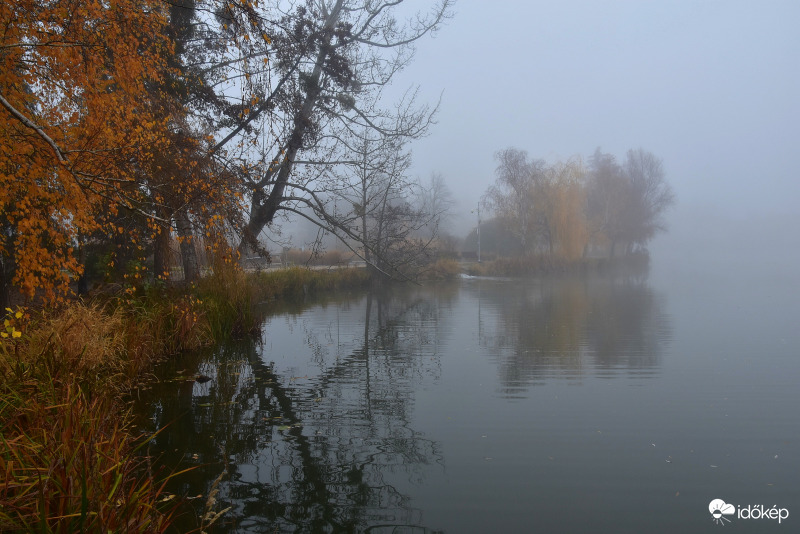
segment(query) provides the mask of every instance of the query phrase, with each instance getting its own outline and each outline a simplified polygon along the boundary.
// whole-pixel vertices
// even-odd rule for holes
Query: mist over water
[[[528,279],[469,279],[442,285],[363,294],[294,306],[268,317],[261,342],[231,344],[199,358],[199,370],[215,379],[177,392],[169,381],[155,394],[148,417],[155,426],[178,419],[153,441],[166,457],[200,465],[182,490],[202,494],[222,471],[220,504],[231,507],[218,532],[339,532],[390,532],[396,529],[417,532],[555,531],[632,532],[707,532],[712,520],[707,504],[718,497],[728,503],[799,506],[800,486],[793,471],[800,434],[800,415],[795,408],[799,373],[796,287],[776,277],[763,276],[758,285],[739,276],[712,276],[697,262],[684,275],[655,265],[651,272]],[[751,524],[734,518],[729,530],[746,532]],[[775,524],[761,523],[762,532],[778,531]]]
[[[436,127],[413,147],[416,176],[441,172],[458,201],[448,229],[461,239],[477,224],[476,206],[496,178],[494,153],[513,146],[551,162],[590,155],[598,147],[620,159],[627,149],[642,147],[660,158],[677,202],[665,215],[668,230],[649,242],[650,273],[521,279],[465,279],[457,283],[342,296],[322,302],[304,302],[267,317],[261,340],[227,345],[174,366],[195,366],[213,381],[176,388],[168,381],[176,369],[164,369],[165,387],[155,392],[143,415],[154,428],[176,420],[152,442],[167,461],[200,465],[177,492],[206,495],[220,472],[220,507],[232,507],[215,528],[220,532],[708,532],[717,528],[708,507],[715,498],[736,505],[786,506],[791,516],[782,524],[733,518],[724,532],[790,532],[800,516],[799,448],[800,318],[800,181],[795,179],[796,125],[800,121],[798,7],[790,2],[638,3],[557,2],[546,5],[461,0],[450,23],[425,45],[387,93],[423,82],[421,97],[443,97]]]

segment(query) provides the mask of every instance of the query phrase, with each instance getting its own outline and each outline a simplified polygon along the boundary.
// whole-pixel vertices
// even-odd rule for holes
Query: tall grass
[[[430,265],[422,274],[422,278],[426,280],[444,280],[456,278],[461,274],[462,270],[461,266],[456,260],[449,258],[443,258]]]
[[[368,286],[370,279],[369,275],[365,269],[310,269],[299,267],[290,267],[292,268],[256,273],[252,275],[251,281],[255,297],[261,302],[277,299],[291,299],[302,298],[330,291],[351,289]]]
[[[164,353],[211,342],[196,297],[184,295],[172,301],[150,294],[134,300],[122,299],[89,305],[77,301],[56,311],[24,314],[32,317],[13,328],[22,335],[0,340],[0,472],[5,475],[0,485],[0,532],[164,532],[169,526],[177,505],[163,490],[169,475],[150,472],[147,458],[136,451],[146,438],[134,432],[125,397]]]
[[[146,458],[135,455],[127,420],[108,396],[90,399],[75,383],[47,390],[31,385],[3,391],[0,413],[2,424],[0,455],[0,470],[5,476],[0,485],[0,531],[56,533],[97,532],[164,532],[171,523],[176,505],[163,489],[168,476],[157,479],[147,472]]]
[[[124,400],[153,368],[154,362],[171,354],[257,331],[261,320],[254,308],[259,303],[366,285],[369,276],[362,270],[321,271],[297,268],[248,275],[231,265],[216,265],[213,273],[188,290],[158,286],[142,287],[90,303],[76,301],[53,312],[8,311],[0,344],[0,474],[0,532],[165,532],[181,502],[164,492],[165,483],[171,474],[151,472],[148,458],[136,450],[147,440],[135,432]]]

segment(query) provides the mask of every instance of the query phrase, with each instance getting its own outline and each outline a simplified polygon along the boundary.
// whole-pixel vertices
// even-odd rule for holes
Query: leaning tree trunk
[[[284,192],[288,184],[297,153],[303,146],[303,140],[312,123],[311,119],[315,108],[322,93],[321,82],[324,66],[327,61],[333,36],[332,30],[338,23],[344,1],[339,0],[328,16],[325,25],[325,37],[320,45],[314,67],[307,81],[307,90],[305,98],[295,117],[291,133],[276,177],[266,176],[256,187],[251,199],[251,206],[249,220],[243,230],[243,234],[238,249],[240,257],[244,257],[243,253],[248,245],[257,248],[257,239],[262,230],[271,222],[284,201]],[[264,194],[267,184],[273,185],[269,195]]]

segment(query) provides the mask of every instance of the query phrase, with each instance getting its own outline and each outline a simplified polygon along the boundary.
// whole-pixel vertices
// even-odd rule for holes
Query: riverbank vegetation
[[[0,309],[5,310],[0,338],[0,471],[7,475],[0,489],[0,530],[63,532],[103,530],[158,533],[170,526],[175,498],[164,493],[163,481],[174,474],[157,471],[137,449],[148,443],[130,424],[126,404],[160,358],[259,330],[259,308],[273,301],[362,286],[377,278],[441,280],[462,271],[439,229],[451,202],[442,176],[433,173],[429,182],[410,177],[410,142],[426,135],[439,107],[418,102],[414,87],[396,102],[384,103],[382,91],[413,57],[415,43],[437,30],[451,14],[452,0],[441,0],[404,20],[401,1],[334,0],[301,4],[207,0],[86,2],[13,0],[0,5],[0,144]],[[632,184],[630,166],[599,195],[577,185],[570,164],[542,173],[538,166],[513,156],[504,162],[492,207],[529,258],[549,246],[552,266],[576,257],[593,229],[577,220],[583,200],[599,214],[607,214],[621,182]],[[278,231],[283,215],[313,221],[321,235],[335,236],[349,252],[323,254],[316,245],[294,254]],[[291,269],[245,272],[270,266],[265,229],[287,263],[351,262],[354,255],[367,269]],[[600,220],[605,241],[632,249],[642,237],[611,234],[612,220],[587,215],[587,221]],[[514,259],[480,269],[516,269]]]
[[[613,269],[623,271],[631,270],[636,271],[646,271],[649,265],[649,256],[645,250],[617,258],[598,257],[570,259],[545,255],[541,255],[526,257],[504,257],[492,259],[487,261],[464,263],[463,272],[471,276],[515,277],[544,276],[566,274],[603,272]]]
[[[284,213],[313,219],[322,231],[342,237],[355,254],[382,259],[395,241],[422,252],[434,237],[408,235],[423,225],[436,229],[437,213],[421,212],[398,184],[411,185],[401,164],[391,176],[377,172],[363,191],[385,197],[367,207],[354,196],[338,195],[348,183],[363,185],[354,168],[375,170],[384,155],[407,161],[407,141],[424,136],[437,108],[418,103],[413,89],[397,103],[382,103],[382,90],[413,56],[414,43],[438,29],[449,15],[451,0],[443,0],[421,14],[396,15],[398,2],[343,0],[305,5],[208,0],[51,1],[11,0],[0,5],[0,264],[0,309],[5,310],[0,341],[0,473],[0,530],[50,532],[103,531],[158,532],[170,525],[173,498],[163,492],[162,481],[171,474],[156,471],[136,449],[147,441],[130,426],[125,403],[159,359],[231,336],[245,335],[258,329],[257,304],[366,283],[363,271],[311,271],[302,269],[246,274],[236,266],[255,256],[270,259],[260,233]],[[351,133],[379,142],[382,154],[354,163]],[[379,242],[365,235],[379,223]],[[356,218],[369,223],[359,231],[351,222]],[[372,215],[373,206],[380,206],[380,223]]]
[[[138,388],[147,382],[154,363],[173,354],[258,330],[261,318],[255,309],[271,302],[365,286],[369,279],[364,269],[316,270],[297,268],[247,274],[232,264],[199,281],[193,288],[141,287],[115,295],[98,294],[92,301],[71,301],[54,310],[6,309],[0,345],[0,451],[0,471],[6,475],[0,486],[0,531],[70,532],[91,531],[163,532],[172,523],[179,499],[164,491],[166,481],[177,474],[160,471],[140,449],[145,446],[149,437],[138,433],[131,423],[128,406]]]

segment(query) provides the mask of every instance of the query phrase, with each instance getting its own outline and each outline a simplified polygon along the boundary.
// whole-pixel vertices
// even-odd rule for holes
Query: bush
[[[454,259],[447,258],[445,259],[440,259],[428,268],[423,275],[423,279],[430,280],[439,280],[452,279],[457,277],[461,274],[462,270],[461,266],[458,261]]]

